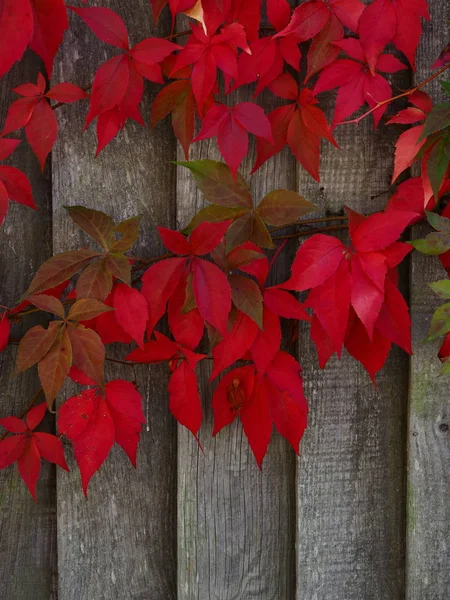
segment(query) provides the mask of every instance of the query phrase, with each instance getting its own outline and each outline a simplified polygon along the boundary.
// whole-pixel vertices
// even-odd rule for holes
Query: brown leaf
[[[110,249],[112,253],[121,253],[130,250],[137,240],[139,233],[139,229],[142,216],[139,215],[125,220],[120,223],[115,227],[114,232],[120,234],[122,237],[111,244]]]
[[[257,284],[252,279],[237,275],[232,275],[228,277],[232,293],[232,301],[236,308],[246,314],[257,324],[261,330],[263,326],[263,300],[261,292]]]
[[[255,212],[268,224],[274,226],[280,226],[289,224],[295,222],[303,216],[308,213],[318,209],[316,206],[295,192],[290,190],[280,189],[268,193],[263,199]]]
[[[63,384],[72,364],[72,349],[71,344],[66,327],[62,327],[52,347],[42,359],[38,362],[38,374],[45,394],[47,405],[51,410],[55,398]]]
[[[106,257],[106,264],[108,269],[113,276],[122,281],[128,285],[131,285],[131,266],[129,260],[125,256],[120,254],[114,255],[111,254]]]
[[[73,364],[87,376],[101,386],[103,386],[103,375],[105,355],[105,348],[98,334],[92,330],[79,324],[75,326],[72,325],[68,327],[68,332],[70,340],[72,344],[73,358]]]
[[[106,251],[108,248],[113,239],[114,224],[112,218],[100,211],[86,208],[82,206],[65,206],[66,210],[68,211],[71,218],[78,226],[102,246]]]
[[[102,258],[89,264],[80,275],[76,284],[76,290],[77,298],[95,298],[99,300],[103,300],[108,296],[111,291],[113,282],[112,276],[106,265],[106,259]]]
[[[185,301],[181,311],[183,313],[187,313],[197,307],[194,295],[193,286],[193,276],[190,272],[186,281],[186,292]]]
[[[47,331],[40,325],[35,326],[26,332],[19,345],[16,366],[16,373],[22,372],[29,368],[41,360],[50,349],[55,341],[62,324],[62,321],[54,321],[49,324]]]
[[[206,200],[211,203],[220,205],[224,207],[244,207],[252,209],[253,205],[252,197],[248,185],[239,173],[237,173],[235,180],[228,166],[224,163],[211,160],[197,160],[199,161],[181,162],[177,162],[177,164],[187,167],[191,172],[200,190],[204,195]]]
[[[53,296],[49,296],[42,294],[38,295],[34,295],[28,298],[29,302],[35,306],[40,309],[54,314],[64,319],[65,317],[65,312],[64,307],[60,301]]]
[[[81,250],[65,252],[54,256],[49,259],[39,268],[23,298],[45,291],[58,285],[70,279],[74,274],[85,266],[94,258],[100,256],[100,254],[89,250],[81,249]]]
[[[108,311],[114,310],[113,308],[94,298],[87,298],[79,300],[73,304],[66,319],[74,321],[86,321],[92,319],[101,314]]]

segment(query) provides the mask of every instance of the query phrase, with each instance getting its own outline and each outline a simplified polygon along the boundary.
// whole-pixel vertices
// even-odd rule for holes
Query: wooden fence
[[[309,427],[298,460],[279,436],[274,437],[262,471],[258,470],[240,425],[234,425],[212,440],[211,388],[206,371],[200,375],[206,418],[201,433],[204,456],[189,432],[176,425],[167,408],[165,368],[136,368],[133,375],[144,395],[149,423],[142,436],[136,472],[131,468],[123,452],[115,448],[91,484],[89,501],[83,497],[77,468],[68,474],[45,464],[38,486],[39,505],[34,503],[14,468],[0,472],[0,597],[4,600],[401,600],[448,600],[450,596],[450,399],[448,378],[440,378],[435,346],[422,344],[436,300],[425,282],[444,276],[438,261],[415,254],[403,272],[403,292],[410,298],[415,355],[410,359],[398,349],[392,352],[375,390],[364,370],[346,355],[320,372],[314,350],[306,335],[300,335],[298,354],[304,369],[305,389],[310,405]],[[15,156],[32,181],[39,212],[12,204],[0,234],[0,302],[11,305],[23,293],[33,273],[50,254],[79,247],[82,237],[69,220],[63,206],[78,204],[100,209],[120,219],[137,214],[144,215],[138,254],[150,256],[163,252],[155,227],[183,225],[204,204],[186,170],[171,165],[178,151],[168,123],[160,124],[151,134],[132,124],[95,160],[93,127],[81,134],[86,107],[77,105],[59,108],[60,136],[43,177],[26,143]],[[251,180],[254,196],[261,198],[270,188],[283,187],[297,190],[326,211],[339,212],[345,203],[364,213],[383,208],[389,195],[393,163],[393,145],[399,130],[383,125],[374,133],[369,118],[358,126],[342,126],[335,132],[342,151],[324,145],[320,184],[316,184],[287,152],[268,161]],[[54,72],[53,78],[85,85],[109,52],[80,21],[73,18]],[[427,24],[418,55],[418,70],[394,79],[394,87],[404,89],[427,76],[430,64],[449,40],[450,1],[429,0],[433,21]],[[13,378],[13,351],[0,354],[1,382],[0,414],[19,414],[39,385],[33,370]],[[124,18],[137,41],[154,31],[148,0],[106,0],[90,3],[110,6]],[[14,85],[35,79],[40,62],[31,55],[0,81],[0,115],[3,123]],[[192,157],[218,157],[214,141],[194,145]],[[273,96],[263,95],[265,110],[274,108]],[[429,90],[437,101],[440,87],[435,81]],[[279,265],[278,277],[287,276],[288,263]],[[119,367],[119,376],[129,378],[128,367]],[[149,86],[147,98],[157,93]]]

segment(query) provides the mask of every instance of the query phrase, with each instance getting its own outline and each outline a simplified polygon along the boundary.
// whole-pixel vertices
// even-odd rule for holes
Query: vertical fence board
[[[244,598],[248,600],[291,600],[294,594],[295,582],[294,543],[295,539],[294,453],[278,435],[274,434],[261,472],[257,466],[240,423],[237,422],[221,431],[215,439],[211,438],[213,423],[211,400],[216,384],[209,383],[210,368],[202,366],[199,379],[204,411],[204,420],[200,435],[204,456],[190,433],[183,428],[179,430],[178,465],[179,539],[178,600],[228,600]],[[266,163],[250,180],[254,199],[258,203],[269,190],[280,188],[295,189],[295,165],[288,153],[284,152]],[[187,170],[180,167],[178,171],[177,219],[183,227],[202,206],[204,201]],[[191,158],[207,158],[221,160],[213,140],[194,145]],[[280,258],[276,273],[280,281],[287,277],[286,259]],[[255,154],[253,149],[240,170],[245,176],[250,170]],[[267,114],[274,107],[271,99],[262,103]],[[233,103],[249,99],[233,95],[230,101]]]
[[[412,327],[414,355],[411,360],[410,398],[408,437],[408,503],[407,526],[407,600],[438,600],[450,597],[450,577],[449,573],[450,557],[450,435],[449,430],[450,418],[449,381],[447,376],[439,378],[440,364],[437,358],[438,343],[422,344],[422,340],[426,337],[433,311],[444,301],[438,299],[428,286],[430,282],[447,277],[438,259],[415,252],[412,257],[411,284],[411,299]],[[429,0],[432,23],[426,23],[418,56],[417,83],[430,75],[430,66],[449,41],[449,4],[438,0]],[[432,95],[435,103],[449,101],[436,79],[424,90]],[[413,239],[426,235],[430,230],[426,225],[414,227]]]
[[[404,598],[405,425],[408,376],[407,356],[397,349],[392,349],[386,367],[378,374],[376,390],[364,369],[344,351],[341,362],[334,356],[323,372],[319,369],[316,351],[305,332],[300,338],[300,361],[304,368],[305,392],[310,404],[309,426],[302,443],[298,470],[297,587],[297,600],[358,600],[373,598],[379,600],[399,600]],[[321,183],[317,184],[299,167],[298,181],[299,192],[331,214],[339,214],[345,204],[362,213],[369,213],[383,208],[387,200],[392,170],[395,132],[381,123],[379,131],[374,132],[372,121],[369,117],[357,128],[353,125],[342,125],[335,132],[341,151],[322,143]],[[335,104],[322,95],[320,105],[329,107]],[[342,235],[343,243],[348,243],[348,235]],[[407,81],[402,81],[402,88],[408,87]]]
[[[55,468],[44,461],[37,489],[39,505],[35,503],[21,479],[15,466],[0,472],[0,578],[2,587],[1,596],[7,600],[47,600],[54,597],[53,578],[56,566]],[[38,162],[24,140],[7,163],[22,169],[29,177],[38,211],[10,202],[8,214],[0,230],[0,304],[13,306],[26,289],[32,276],[40,265],[51,253],[51,190],[49,165],[42,176],[40,172]],[[9,346],[0,356],[0,416],[20,415],[39,387],[35,368],[17,376],[13,376],[17,346]],[[3,76],[0,86],[1,121],[3,125],[8,106],[15,97],[10,90],[22,82],[35,81],[41,62],[28,52],[22,62],[15,65],[8,75]],[[14,327],[12,337],[21,337],[36,321],[28,317],[25,323]]]
[[[115,447],[105,464],[91,482],[88,502],[82,495],[78,471],[75,467],[70,475],[58,474],[58,528],[59,600],[132,599],[170,600],[176,596],[176,429],[167,408],[166,376],[163,369],[147,367],[117,369],[115,364],[113,369],[107,369],[107,379],[122,377],[129,380],[136,380],[144,399],[148,426],[143,430],[138,458],[138,468],[135,472],[122,450]],[[156,225],[172,226],[175,213],[175,168],[168,162],[175,158],[175,145],[169,126],[160,126],[152,133],[129,121],[123,133],[94,159],[96,141],[93,126],[82,135],[86,107],[78,106],[61,108],[60,118],[64,124],[54,155],[54,252],[77,248],[84,239],[71,223],[62,206],[78,204],[103,210],[118,220],[138,214],[143,215],[140,239],[133,252],[140,256],[157,256],[163,249],[156,231]],[[99,65],[112,54],[77,17],[72,16],[72,26],[59,57],[57,79],[86,85]],[[122,16],[128,27],[134,43],[155,34],[148,0],[141,0],[132,3],[116,0],[108,4]],[[149,105],[147,101],[142,112],[148,119]],[[114,357],[113,350],[109,346],[106,354]],[[162,36],[164,24],[157,32]],[[157,86],[151,85],[153,95]]]

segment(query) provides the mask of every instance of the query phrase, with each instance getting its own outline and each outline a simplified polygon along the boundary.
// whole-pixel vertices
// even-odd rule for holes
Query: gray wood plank
[[[407,539],[407,600],[444,600],[450,596],[450,577],[449,573],[450,555],[450,438],[449,429],[450,409],[448,376],[439,377],[440,363],[436,357],[438,344],[421,344],[427,333],[433,311],[440,303],[427,284],[432,281],[447,277],[437,258],[427,257],[415,252],[412,257],[411,282],[411,298],[412,326],[414,355],[411,360],[410,398],[408,434],[408,488]],[[430,66],[449,41],[449,4],[438,0],[430,0],[432,22],[425,25],[423,38],[418,54],[418,68],[415,77],[417,83],[430,75]],[[435,102],[447,101],[447,97],[443,94],[439,82],[435,80],[424,90],[432,95]],[[414,227],[413,239],[424,236],[429,231],[426,226]]]
[[[201,366],[199,378],[205,420],[199,434],[204,454],[199,451],[196,441],[186,429],[180,426],[178,452],[178,596],[179,600],[231,600],[244,598],[248,600],[292,600],[295,588],[295,501],[294,490],[295,464],[293,451],[281,437],[274,434],[261,472],[257,466],[240,423],[236,422],[212,439],[213,419],[211,402],[214,386],[209,382],[210,368]],[[262,166],[250,180],[253,196],[259,202],[269,190],[280,188],[295,189],[295,163],[286,151]],[[177,220],[183,227],[204,205],[203,196],[199,193],[187,169],[179,167],[177,174]],[[191,160],[202,158],[221,160],[215,141],[207,140],[193,146]],[[276,275],[280,282],[287,277],[287,261],[279,258]],[[240,172],[246,176],[253,163],[255,154],[253,146]],[[261,103],[267,113],[275,107],[273,96],[267,94]],[[238,95],[232,95],[228,101],[233,103],[250,99],[248,92],[240,91]]]
[[[41,473],[37,488],[38,505],[34,501],[20,478],[16,466],[0,471],[0,579],[2,583],[1,597],[7,600],[27,600],[32,597],[41,600],[55,598],[54,579],[56,564],[56,488],[54,467],[43,460]],[[8,216],[0,229],[0,304],[13,306],[25,290],[33,274],[51,253],[51,194],[50,171],[48,164],[43,176],[40,172],[38,162],[25,140],[8,161],[12,165],[22,169],[30,179],[38,212],[10,201]],[[12,377],[15,365],[16,348],[11,346],[0,355],[0,416],[20,415],[39,387],[39,382],[34,368],[18,376]],[[17,97],[10,90],[22,82],[35,81],[41,64],[37,58],[27,53],[23,61],[15,66],[0,82],[0,118],[3,125],[9,104]],[[29,317],[26,322],[16,325],[12,334],[16,339],[37,322]],[[52,427],[51,418],[46,426]]]
[[[315,348],[309,338],[307,328],[303,326],[299,349],[300,361],[304,369],[305,392],[310,404],[309,426],[302,443],[298,468],[297,587],[297,600],[399,600],[404,598],[405,456],[406,407],[408,384],[408,358],[398,349],[392,350],[384,370],[378,374],[376,390],[364,369],[344,351],[341,362],[334,357],[323,372],[319,367]],[[299,166],[298,177],[299,192],[331,214],[341,213],[344,204],[364,214],[382,209],[386,203],[392,172],[395,132],[382,124],[374,133],[371,118],[357,126],[351,125],[338,127],[335,131],[341,152],[326,143],[322,145],[321,182],[317,185]],[[331,115],[335,97],[322,95],[319,102]],[[408,86],[408,77],[394,80],[404,88]],[[340,238],[348,243],[347,235]]]
[[[148,427],[143,430],[138,458],[138,468],[135,472],[121,449],[115,447],[106,463],[90,484],[88,502],[83,498],[78,470],[58,476],[58,559],[60,600],[120,600],[124,598],[166,600],[175,598],[176,556],[176,427],[168,411],[167,380],[165,369],[143,367],[132,370],[125,366],[122,370],[115,367],[107,372],[108,379],[120,377],[136,381],[145,399],[145,411],[149,418]],[[168,163],[175,158],[175,145],[168,126],[160,126],[152,133],[132,123],[95,159],[95,137],[93,127],[83,134],[82,130],[87,107],[78,106],[60,108],[64,127],[54,153],[53,170],[54,210],[54,252],[77,247],[83,239],[67,217],[62,205],[80,204],[103,210],[118,220],[137,214],[143,214],[140,240],[135,251],[139,256],[156,256],[163,250],[156,232],[156,225],[172,226],[175,213],[175,168]],[[57,64],[58,80],[71,81],[82,85],[88,83],[98,65],[115,52],[99,41],[78,18],[72,17],[72,31],[68,34]],[[116,0],[107,4],[124,18],[134,43],[155,33],[148,1],[127,2]],[[149,104],[148,97],[142,113],[148,118]],[[158,29],[159,36],[167,32],[167,23]],[[158,86],[152,85],[149,89],[155,94]],[[108,349],[109,356],[119,356]],[[104,1],[90,4],[104,5]]]

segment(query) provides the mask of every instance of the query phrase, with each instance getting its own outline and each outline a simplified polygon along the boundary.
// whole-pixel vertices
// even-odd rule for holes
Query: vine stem
[[[357,125],[365,118],[371,114],[379,108],[396,100],[405,97],[409,96],[423,87],[435,79],[444,72],[450,68],[450,62],[434,74],[429,77],[420,83],[416,86],[402,93],[380,102],[377,102],[376,105],[362,115],[354,119],[349,120],[340,122],[335,125],[336,126],[354,123]]]
[[[279,240],[284,240],[301,237],[318,233],[346,230],[348,227],[347,223],[342,225],[338,225],[321,228],[317,228],[312,231],[310,230],[297,232],[292,234],[285,235],[279,236],[275,236],[272,238],[274,241]]]
[[[40,395],[43,391],[42,385],[33,396],[26,407],[25,408],[22,412],[19,418],[23,419],[31,409],[37,401]],[[0,436],[0,441],[4,440],[8,434],[10,432],[6,431]]]

